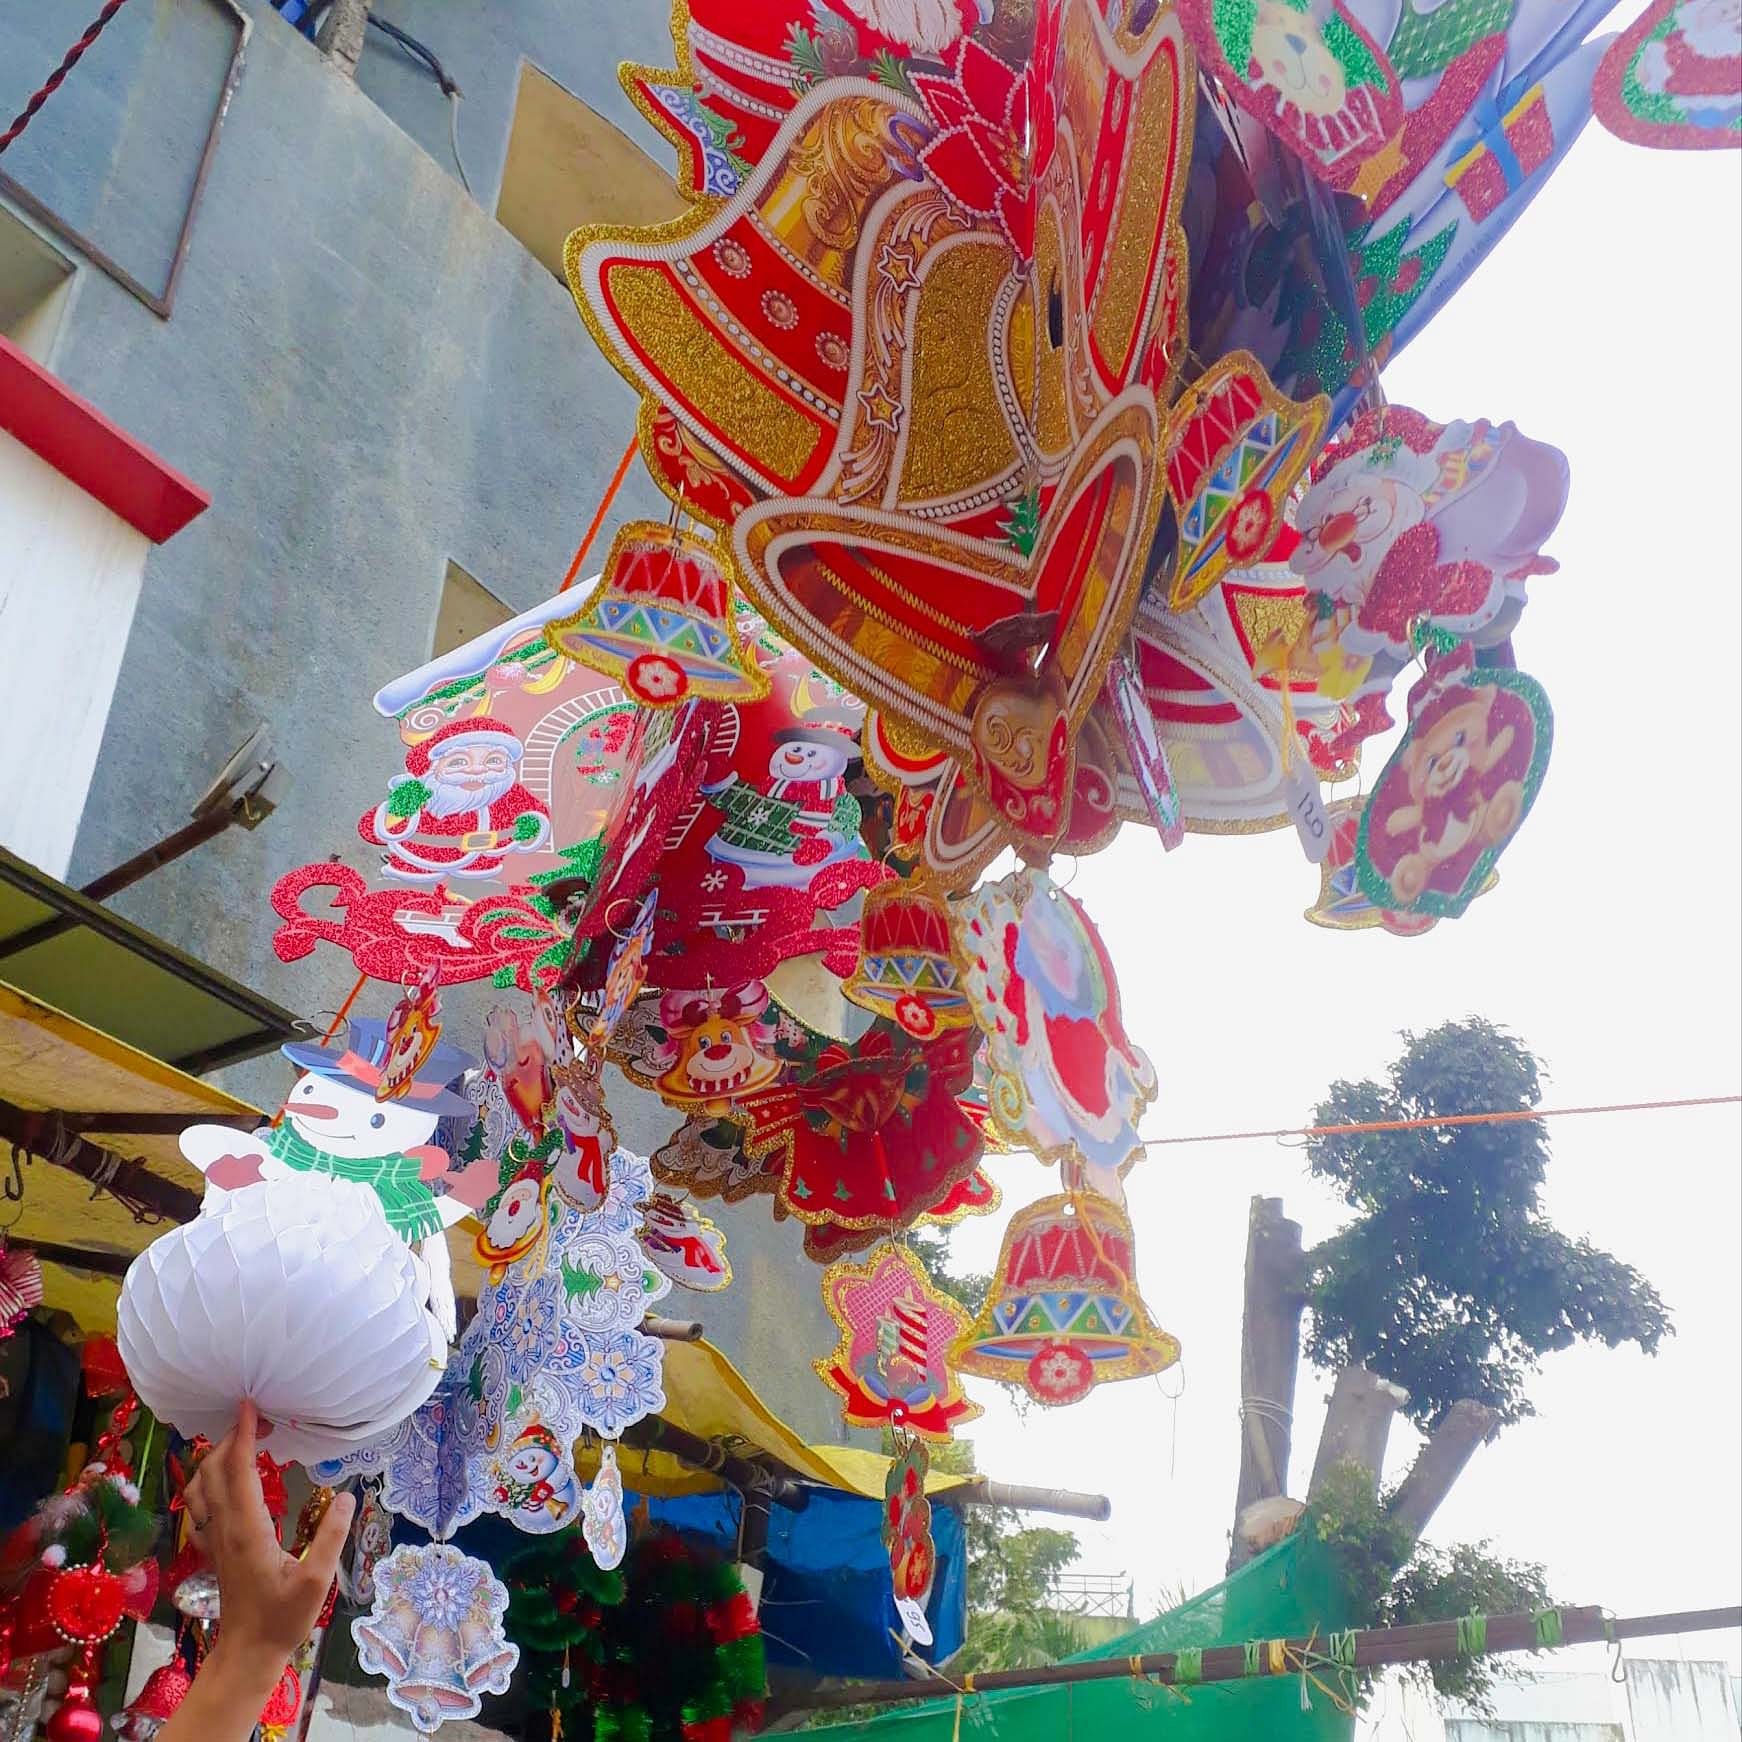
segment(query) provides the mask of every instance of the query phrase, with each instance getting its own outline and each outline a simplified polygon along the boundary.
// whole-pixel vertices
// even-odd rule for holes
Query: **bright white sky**
[[[1542,793],[1489,896],[1421,940],[1325,932],[1300,919],[1318,884],[1291,831],[1246,838],[1192,837],[1172,856],[1135,828],[1080,868],[1071,887],[1103,929],[1120,973],[1128,1030],[1154,1057],[1163,1084],[1146,1135],[1301,1125],[1331,1079],[1381,1073],[1402,1031],[1478,1012],[1515,1031],[1549,1068],[1548,1106],[1732,1093],[1741,1087],[1738,717],[1742,559],[1742,155],[1654,152],[1616,142],[1594,122],[1512,233],[1384,378],[1391,398],[1437,417],[1505,417],[1571,456],[1572,501],[1549,548],[1562,572],[1537,581],[1514,646],[1556,706],[1555,750]],[[1490,1537],[1505,1554],[1546,1562],[1555,1596],[1633,1614],[1732,1604],[1742,1597],[1742,1110],[1730,1108],[1556,1120],[1547,1207],[1559,1226],[1616,1252],[1655,1281],[1678,1330],[1656,1359],[1598,1348],[1551,1356],[1532,1394],[1539,1413],[1478,1454],[1429,1533],[1442,1542]],[[1279,1194],[1313,1241],[1338,1225],[1341,1206],[1310,1182],[1299,1154],[1271,1142],[1158,1149],[1129,1179],[1142,1287],[1154,1315],[1184,1343],[1184,1397],[1168,1402],[1181,1374],[1103,1387],[1075,1407],[1018,1418],[996,1385],[967,1382],[988,1413],[970,1428],[982,1469],[1002,1479],[1107,1492],[1113,1522],[1081,1527],[1084,1569],[1132,1574],[1141,1615],[1155,1613],[1164,1589],[1204,1589],[1221,1576],[1234,1498],[1243,1252],[1249,1198]],[[1305,1489],[1328,1384],[1304,1368],[1297,1404],[1294,1493]],[[1009,1157],[997,1169],[1009,1209],[1056,1188],[1052,1171]],[[953,1263],[990,1269],[1005,1216],[959,1229]],[[1738,1656],[1735,1633],[1689,1637],[1689,1657]],[[1400,1423],[1389,1473],[1400,1474],[1420,1440]]]

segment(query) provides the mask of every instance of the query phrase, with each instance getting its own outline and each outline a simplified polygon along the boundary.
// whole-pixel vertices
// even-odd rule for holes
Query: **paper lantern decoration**
[[[823,955],[838,974],[849,972],[857,943],[857,926],[837,909],[893,873],[873,860],[861,837],[862,809],[849,788],[864,706],[783,641],[762,631],[753,646],[770,686],[763,700],[744,704],[694,703],[711,714],[675,739],[664,771],[611,828],[622,835],[621,846],[608,846],[599,883],[578,927],[578,936],[623,932],[658,877],[652,941],[644,958],[646,983],[655,989],[728,988],[766,977],[794,956]],[[603,990],[604,955],[577,970],[577,984],[591,995]]]
[[[458,1048],[437,1043],[408,1071],[394,1099],[381,1101],[376,1093],[391,1063],[388,1026],[370,1018],[352,1018],[341,1044],[289,1043],[281,1050],[301,1071],[276,1121],[245,1136],[225,1126],[189,1126],[178,1138],[183,1155],[207,1178],[202,1210],[220,1207],[227,1193],[257,1182],[295,1177],[362,1186],[376,1199],[394,1235],[416,1244],[428,1310],[446,1339],[457,1329],[448,1253],[442,1233],[489,1201],[498,1173],[488,1159],[457,1164],[434,1140],[442,1120],[473,1115],[472,1101],[451,1086],[478,1061]]]
[[[445,1721],[476,1717],[484,1694],[506,1694],[520,1651],[503,1633],[508,1594],[486,1563],[468,1556],[448,1543],[400,1546],[375,1569],[376,1595],[372,1610],[351,1623],[360,1665],[368,1673],[386,1677],[388,1700],[406,1713],[417,1730],[430,1735]]]
[[[917,1040],[928,1040],[942,1029],[967,1025],[973,1020],[952,954],[949,915],[944,902],[921,886],[893,881],[868,891],[860,919],[860,959],[841,991],[852,1002],[892,1021]]]
[[[933,1635],[925,1612],[936,1574],[936,1551],[931,1528],[931,1504],[925,1492],[930,1459],[922,1440],[906,1439],[886,1474],[882,1537],[889,1558],[895,1606],[904,1628],[920,1645],[930,1645]]]
[[[1025,870],[977,889],[956,904],[956,951],[974,1017],[986,1038],[990,1117],[1009,1144],[1030,1149],[1042,1159],[1087,1169],[1098,1190],[1116,1199],[1121,1175],[1143,1152],[1136,1121],[1158,1090],[1153,1065],[1123,1029],[1117,982],[1109,954],[1082,906],[1040,871]]]
[[[323,941],[348,951],[359,972],[400,987],[433,965],[443,987],[503,975],[526,990],[560,972],[572,952],[563,902],[544,893],[591,869],[597,841],[640,752],[648,717],[620,687],[557,653],[545,640],[546,623],[575,613],[585,596],[572,591],[554,597],[385,686],[374,698],[376,710],[396,725],[402,768],[383,781],[386,795],[359,820],[358,833],[380,856],[369,877],[325,859],[289,872],[273,887],[272,904],[281,921],[273,947],[282,960],[297,961]]]
[[[1169,604],[1176,612],[1196,603],[1230,568],[1250,565],[1263,558],[1282,528],[1282,504],[1317,452],[1331,408],[1324,396],[1299,404],[1276,392],[1257,357],[1239,350],[1220,359],[1182,395],[1170,412],[1166,468],[1168,490],[1178,517],[1180,546],[1169,591]]]
[[[811,1050],[787,1080],[734,1107],[747,1157],[766,1161],[776,1177],[776,1216],[790,1214],[807,1224],[805,1250],[824,1262],[929,1217],[971,1213],[986,1197],[975,1185],[983,1141],[979,1123],[962,1102],[971,1085],[977,1034],[953,1028],[923,1046],[878,1026],[851,1046],[829,1040]]]
[[[1362,887],[1375,904],[1397,913],[1433,918],[1458,916],[1486,885],[1496,862],[1535,802],[1552,747],[1552,715],[1546,695],[1535,679],[1510,668],[1478,668],[1467,646],[1454,655],[1434,662],[1411,693],[1409,725],[1368,799],[1357,840],[1357,865]]]
[[[1362,161],[1380,150],[1403,122],[1404,105],[1398,73],[1344,0],[1251,0],[1239,6],[1211,0],[1179,0],[1182,21],[1208,72],[1221,82],[1236,103],[1272,131],[1319,179],[1346,186]]]
[[[221,1439],[233,1425],[241,1399],[254,1399],[263,1418],[262,1435],[278,1460],[311,1463],[376,1439],[413,1412],[433,1391],[446,1356],[447,1334],[430,1309],[430,1273],[389,1225],[374,1192],[350,1180],[298,1174],[208,1196],[195,1220],[160,1237],[128,1268],[117,1307],[118,1342],[135,1389],[153,1414],[185,1435]]]
[[[1288,560],[1310,589],[1309,603],[1318,619],[1344,612],[1336,638],[1347,660],[1390,659],[1378,668],[1376,686],[1383,693],[1397,667],[1414,656],[1416,634],[1424,627],[1484,645],[1505,638],[1517,620],[1528,578],[1557,567],[1540,552],[1565,508],[1570,475],[1563,453],[1522,436],[1513,425],[1478,421],[1440,425],[1405,407],[1386,406],[1363,413],[1322,458],[1295,517],[1300,541]]]
[[[1608,45],[1594,82],[1595,113],[1609,131],[1635,144],[1670,149],[1742,148],[1742,32],[1732,0],[1654,0],[1643,14]]]
[[[671,707],[691,697],[750,702],[767,694],[767,681],[746,648],[738,624],[729,576],[729,558],[707,537],[656,522],[640,521],[624,524],[615,537],[600,580],[582,611],[550,621],[544,633],[552,649],[619,682],[636,701],[651,707]]]
[[[948,1362],[950,1347],[966,1328],[968,1316],[960,1305],[932,1284],[909,1249],[886,1243],[861,1264],[833,1263],[823,1274],[823,1300],[842,1335],[832,1355],[813,1363],[820,1378],[842,1396],[844,1420],[851,1427],[894,1427],[930,1438],[947,1439],[957,1426],[983,1413],[964,1397]]]
[[[1051,1405],[1076,1401],[1097,1383],[1160,1372],[1179,1359],[1179,1342],[1153,1325],[1135,1283],[1133,1230],[1123,1209],[1091,1192],[1045,1198],[1018,1211],[1006,1232],[988,1299],[977,1319],[952,1350],[951,1361],[962,1372],[1022,1385],[1039,1402]]]

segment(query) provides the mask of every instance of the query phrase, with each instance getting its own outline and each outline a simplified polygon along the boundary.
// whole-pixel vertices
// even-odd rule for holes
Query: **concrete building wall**
[[[150,557],[65,874],[84,882],[175,828],[231,750],[262,722],[290,779],[281,808],[256,832],[233,831],[116,899],[120,912],[306,1015],[336,1009],[355,977],[348,959],[327,946],[288,968],[272,955],[269,886],[291,866],[332,853],[365,864],[355,825],[397,763],[393,731],[370,707],[379,684],[428,659],[447,564],[454,562],[517,612],[554,592],[633,426],[635,398],[598,356],[561,284],[492,218],[523,57],[667,159],[616,85],[616,63],[668,55],[665,8],[544,0],[381,0],[378,11],[428,41],[463,87],[459,143],[481,205],[461,188],[451,166],[447,104],[434,79],[373,31],[357,84],[343,77],[260,0],[239,0],[251,27],[242,71],[212,159],[171,317],[162,319],[76,249],[77,274],[47,362],[72,388],[212,494],[212,510]],[[224,0],[132,0],[4,160],[5,171],[154,293],[163,288],[238,31]],[[776,1228],[756,1204],[720,1212],[739,1281],[696,1313],[777,1407],[815,1439],[833,1436],[835,1414],[808,1361],[833,1341],[796,1223]],[[84,20],[39,0],[0,0],[0,111],[14,113]],[[289,1083],[282,1063],[265,1059],[228,1074],[226,1086],[273,1105]],[[672,1122],[661,1106],[626,1101],[620,1134],[641,1149],[659,1142]],[[637,467],[615,512],[666,512]]]
[[[1489,1712],[1442,1705],[1423,1695],[1413,1683],[1390,1680],[1358,1728],[1359,1742],[1736,1742],[1742,1727],[1731,1671],[1725,1662],[1624,1656],[1618,1678],[1606,1649],[1580,1646],[1524,1670],[1518,1680],[1499,1682],[1492,1690]]]

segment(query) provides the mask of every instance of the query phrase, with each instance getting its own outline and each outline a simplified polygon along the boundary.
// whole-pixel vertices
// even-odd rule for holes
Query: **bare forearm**
[[[158,1733],[157,1742],[246,1742],[285,1669],[283,1658],[274,1660],[271,1654],[221,1637],[203,1662],[184,1700]]]

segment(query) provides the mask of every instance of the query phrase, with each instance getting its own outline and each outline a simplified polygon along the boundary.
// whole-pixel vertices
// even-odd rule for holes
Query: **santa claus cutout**
[[[388,877],[411,884],[435,884],[446,879],[487,880],[498,878],[509,855],[534,853],[546,845],[551,830],[548,808],[518,780],[525,747],[509,725],[489,718],[452,721],[406,752],[406,773],[391,780],[388,798],[358,822],[362,839],[382,849],[382,869]]]

